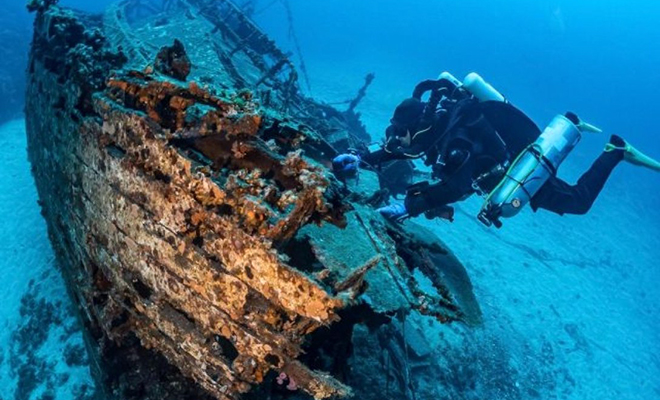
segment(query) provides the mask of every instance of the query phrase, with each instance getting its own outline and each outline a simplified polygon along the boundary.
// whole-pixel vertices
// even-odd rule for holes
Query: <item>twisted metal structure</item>
[[[464,268],[442,242],[420,227],[391,225],[369,206],[380,198],[376,176],[367,174],[349,191],[327,168],[337,149],[360,135],[341,112],[300,95],[291,63],[230,1],[187,0],[137,13],[138,0],[127,0],[109,9],[102,20],[103,36],[92,19],[52,5],[38,11],[31,54],[26,115],[30,160],[53,247],[72,297],[79,306],[97,379],[110,399],[204,399],[279,398],[292,392],[320,399],[349,397],[357,388],[350,387],[356,374],[348,366],[356,326],[400,330],[391,317],[408,313],[448,322],[479,323],[480,313]],[[404,373],[392,374],[400,381],[398,398],[413,398],[407,347],[382,341],[392,365],[405,365]],[[258,104],[258,88],[270,93],[270,102]],[[175,46],[162,45],[176,38]]]

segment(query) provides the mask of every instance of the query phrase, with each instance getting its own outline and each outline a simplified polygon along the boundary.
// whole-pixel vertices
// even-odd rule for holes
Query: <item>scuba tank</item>
[[[596,128],[586,123],[575,123],[565,116],[557,115],[535,142],[527,147],[513,162],[503,179],[487,197],[478,217],[481,222],[488,226],[494,225],[499,228],[502,224],[500,218],[509,218],[514,216],[521,210],[556,171],[560,165],[581,139],[581,130],[592,130]]]
[[[484,80],[481,76],[473,72],[466,76],[463,82],[463,87],[480,101],[492,101],[507,102],[504,96],[500,93],[492,86]]]
[[[450,82],[457,88],[461,88],[482,102],[487,101],[494,101],[507,102],[504,96],[488,83],[478,74],[474,72],[467,75],[462,82],[449,72],[445,71],[438,76],[438,81],[443,80]]]

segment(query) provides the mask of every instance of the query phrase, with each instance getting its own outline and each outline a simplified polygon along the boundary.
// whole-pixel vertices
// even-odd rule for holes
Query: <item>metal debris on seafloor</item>
[[[30,57],[26,111],[29,156],[53,247],[69,289],[80,310],[96,378],[108,396],[125,399],[237,398],[278,398],[281,386],[317,398],[346,397],[367,388],[354,387],[349,362],[353,329],[359,323],[373,328],[390,324],[395,314],[423,314],[444,322],[479,323],[480,312],[464,267],[434,235],[411,223],[401,226],[388,224],[368,204],[380,189],[376,175],[365,173],[359,187],[347,190],[327,168],[335,153],[370,142],[353,104],[344,112],[306,97],[298,90],[297,73],[286,55],[230,1],[177,0],[156,4],[129,0],[112,5],[102,17],[81,14],[50,4],[33,6],[37,13]],[[383,395],[379,388],[368,388],[373,395]],[[411,392],[406,382],[402,394]]]

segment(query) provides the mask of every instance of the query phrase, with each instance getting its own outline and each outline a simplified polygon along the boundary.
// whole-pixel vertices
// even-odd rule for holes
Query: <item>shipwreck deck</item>
[[[61,269],[84,323],[97,378],[110,397],[126,399],[202,398],[237,399],[246,396],[294,396],[327,398],[383,396],[385,388],[352,387],[361,372],[349,369],[354,329],[358,324],[379,332],[397,388],[388,388],[389,394],[406,399],[411,392],[409,346],[399,340],[402,318],[412,313],[447,322],[479,323],[480,313],[465,269],[440,240],[411,223],[404,227],[388,223],[372,210],[378,189],[377,176],[365,173],[359,186],[348,189],[326,167],[337,151],[366,135],[355,113],[342,112],[304,97],[298,89],[295,69],[258,29],[224,1],[229,18],[221,20],[192,0],[181,3],[189,10],[162,21],[169,9],[160,10],[153,18],[139,17],[130,28],[126,1],[109,10],[103,18],[81,15],[51,5],[38,10],[29,68],[27,123],[30,157],[44,215]],[[176,38],[182,45],[169,47]]]

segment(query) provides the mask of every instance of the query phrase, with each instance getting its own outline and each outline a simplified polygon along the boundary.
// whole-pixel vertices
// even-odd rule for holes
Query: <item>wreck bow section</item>
[[[444,321],[478,322],[479,310],[463,267],[439,241],[386,223],[367,206],[378,187],[347,191],[325,167],[335,150],[323,135],[281,109],[257,104],[252,91],[204,86],[172,73],[172,68],[190,68],[183,45],[159,49],[152,65],[140,70],[131,69],[130,58],[148,57],[140,48],[118,53],[101,31],[103,20],[51,6],[38,11],[29,68],[27,113],[28,149],[43,211],[58,261],[84,322],[97,377],[109,396],[121,398],[199,398],[236,399],[252,390],[270,393],[278,378],[287,380],[287,390],[303,392],[315,398],[346,397],[352,393],[345,361],[350,355],[350,344],[331,349],[318,338],[331,337],[333,343],[350,343],[354,324],[385,325],[395,313],[419,313]],[[331,133],[351,129],[336,120]]]

